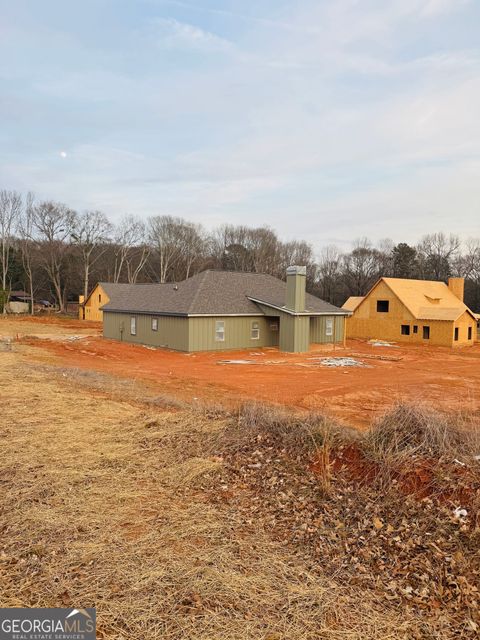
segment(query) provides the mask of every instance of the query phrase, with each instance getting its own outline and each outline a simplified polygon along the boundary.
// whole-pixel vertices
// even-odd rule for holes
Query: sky
[[[480,237],[480,0],[89,0],[0,0],[0,187],[34,192],[38,199],[55,199],[79,210],[100,209],[115,221],[127,214],[180,216],[210,228],[223,223],[272,226],[283,239],[307,239],[317,248],[331,243],[344,247],[358,237],[414,242],[423,234],[441,230],[465,237]]]

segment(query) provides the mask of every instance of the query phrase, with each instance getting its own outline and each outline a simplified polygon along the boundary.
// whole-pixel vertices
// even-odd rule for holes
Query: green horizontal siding
[[[206,351],[251,348],[257,348],[278,345],[279,332],[271,329],[271,325],[275,323],[275,319],[262,316],[254,317],[226,317],[195,317],[189,318],[189,345],[190,351]],[[216,321],[221,321],[225,323],[224,341],[216,341]],[[259,329],[259,339],[251,339],[252,322],[258,323]]]
[[[104,337],[132,343],[141,344],[158,347],[164,347],[182,351],[189,351],[188,336],[188,319],[183,317],[165,316],[157,316],[138,314],[116,313],[104,311],[103,324],[103,333]],[[136,335],[130,335],[130,320],[132,316],[136,316]],[[152,317],[158,318],[158,331],[152,330]]]

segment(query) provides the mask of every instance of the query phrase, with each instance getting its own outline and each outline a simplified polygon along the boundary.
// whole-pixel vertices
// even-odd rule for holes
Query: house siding
[[[285,313],[281,313],[280,318],[280,329],[279,344],[280,350],[290,352],[305,352],[309,350],[310,346],[310,316],[293,316]]]
[[[208,351],[265,347],[278,345],[279,339],[279,331],[274,331],[270,327],[276,320],[262,316],[240,317],[218,316],[220,317],[192,317],[188,319],[189,325],[189,351]],[[223,321],[225,329],[223,342],[215,339],[217,321]],[[259,339],[251,339],[252,322],[257,322],[259,326]]]
[[[321,344],[337,342],[342,342],[344,337],[344,316],[318,316],[316,317],[311,317],[310,324],[310,342]],[[327,335],[326,331],[327,327],[327,319],[333,322],[332,330],[333,328],[332,335]]]
[[[104,311],[103,316],[103,337],[127,342],[152,346],[169,348],[181,351],[189,351],[189,341],[188,318],[169,316],[121,313]],[[136,335],[131,335],[130,330],[131,317],[136,317]],[[158,318],[158,331],[152,330],[152,318]]]
[[[280,312],[275,316],[270,317],[260,316],[239,316],[179,317],[106,311],[103,314],[103,337],[131,343],[168,348],[181,351],[218,351],[279,346],[281,350],[293,352],[305,352],[309,350],[311,342],[330,342],[343,340],[343,317],[329,316],[325,317],[295,316]],[[224,322],[224,341],[216,340],[216,321]],[[330,317],[335,324],[335,335],[326,336],[326,319]],[[259,339],[252,338],[252,322],[258,323]],[[136,318],[136,335],[130,334],[130,324],[132,316]],[[152,331],[152,318],[158,318],[158,331]],[[279,329],[274,329],[275,324]]]
[[[102,307],[109,302],[109,298],[102,286],[98,284],[91,293],[87,301],[84,305],[79,304],[79,319],[84,320],[101,322],[103,319],[103,314]],[[98,299],[100,295],[101,300]]]
[[[453,325],[452,333],[453,331],[452,340],[453,346],[464,346],[473,345],[476,340],[477,325],[476,321],[469,313],[465,312]],[[454,329],[459,328],[459,341],[454,341]],[[471,328],[471,340],[468,339],[468,329]]]

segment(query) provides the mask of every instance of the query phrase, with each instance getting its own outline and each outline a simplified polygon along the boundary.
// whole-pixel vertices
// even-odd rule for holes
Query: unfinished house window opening
[[[457,326],[454,330],[454,340],[457,341],[459,340],[459,329]]]
[[[470,327],[472,326],[468,327],[468,340],[471,340],[472,338],[472,327]]]
[[[157,331],[158,329],[158,318],[152,318],[151,325],[152,331]]]
[[[418,327],[419,326],[415,325],[413,327],[413,333],[416,334],[418,333]]]
[[[224,342],[225,340],[225,322],[223,321],[216,321],[215,326],[215,341],[220,342]]]
[[[430,337],[430,327],[428,326],[424,326],[423,329],[423,339],[424,339],[428,340]]]
[[[259,323],[257,322],[252,322],[251,329],[251,339],[254,340],[259,340],[260,336],[260,332]]]
[[[130,334],[132,335],[136,335],[136,317],[131,317],[130,322]]]
[[[404,335],[409,336],[410,334],[410,325],[401,325],[401,335]]]
[[[325,329],[326,336],[332,336],[333,334],[333,320],[329,318],[327,319],[326,320],[326,331]]]
[[[100,295],[99,293],[98,298],[99,303],[101,303],[101,293]]]
[[[377,312],[382,313],[388,313],[389,311],[389,301],[387,300],[377,300]]]

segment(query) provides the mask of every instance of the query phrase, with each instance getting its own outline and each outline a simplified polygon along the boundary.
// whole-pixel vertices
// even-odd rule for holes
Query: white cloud
[[[211,32],[191,24],[179,21],[173,18],[157,18],[152,21],[150,29],[151,36],[155,39],[157,45],[168,48],[182,48],[198,50],[206,52],[229,52],[233,50],[234,46],[232,42]]]

